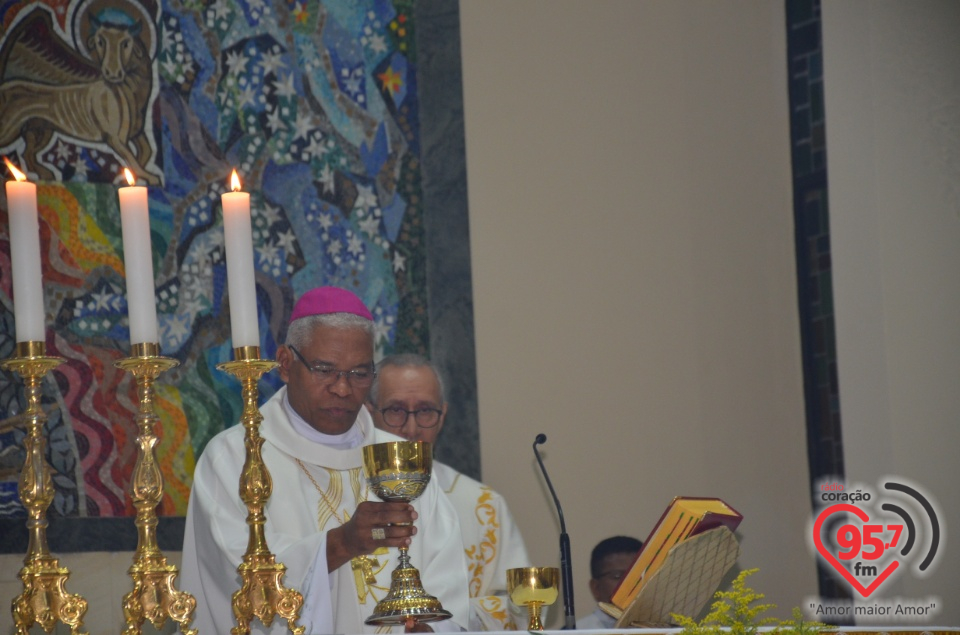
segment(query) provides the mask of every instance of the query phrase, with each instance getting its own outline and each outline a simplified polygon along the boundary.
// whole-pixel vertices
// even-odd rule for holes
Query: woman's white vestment
[[[364,620],[372,614],[377,602],[386,595],[399,553],[396,549],[383,550],[362,561],[355,559],[328,574],[326,556],[326,532],[349,519],[360,501],[378,499],[367,487],[363,473],[361,448],[337,449],[304,438],[293,427],[283,405],[287,387],[282,388],[261,409],[262,456],[274,486],[266,508],[265,536],[268,548],[287,569],[282,583],[304,594],[300,623],[309,635],[332,633],[348,634],[391,632],[388,628],[364,625]],[[243,427],[238,424],[220,433],[208,443],[197,464],[188,509],[184,539],[181,589],[194,595],[198,603],[193,623],[201,634],[226,634],[235,624],[230,596],[241,587],[237,569],[248,546],[247,508],[239,497],[239,481],[246,454]],[[440,599],[444,608],[453,614],[453,619],[430,624],[437,631],[456,631],[468,625],[469,607],[467,573],[456,510],[433,480],[414,504],[419,516],[415,523],[418,531],[409,550],[412,565],[419,570],[425,590]],[[375,428],[365,407],[356,420],[363,437],[363,445],[403,439]],[[287,622],[278,616],[270,629],[254,618],[252,633],[286,633]],[[321,488],[336,512],[322,499],[317,487]],[[392,632],[404,632],[402,627],[392,627]]]

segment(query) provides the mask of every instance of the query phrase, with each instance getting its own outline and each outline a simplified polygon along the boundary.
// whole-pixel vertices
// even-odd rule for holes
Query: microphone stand
[[[558,514],[561,529],[560,538],[560,558],[565,618],[564,630],[576,630],[574,599],[572,563],[569,537],[566,530],[562,509],[537,447],[538,445],[546,442],[547,438],[545,434],[541,433],[537,435],[533,446],[533,450],[554,501]]]

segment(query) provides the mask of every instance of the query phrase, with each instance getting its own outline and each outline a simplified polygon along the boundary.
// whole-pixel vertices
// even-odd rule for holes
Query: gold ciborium
[[[555,567],[527,567],[507,569],[507,587],[510,598],[517,606],[528,606],[529,616],[528,631],[542,631],[541,612],[542,606],[554,604],[558,596],[560,575],[559,569]]]
[[[362,447],[365,474],[370,487],[379,498],[387,502],[411,502],[421,495],[429,482],[432,468],[432,445],[426,442],[401,441],[380,443]],[[364,621],[369,625],[391,625],[440,621],[451,618],[452,614],[444,609],[437,598],[426,593],[422,587],[419,571],[411,565],[407,547],[400,547],[399,565],[392,573],[392,582],[388,593],[377,605],[372,615]]]

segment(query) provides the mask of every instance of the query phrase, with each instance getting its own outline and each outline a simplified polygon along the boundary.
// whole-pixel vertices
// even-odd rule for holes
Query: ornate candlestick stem
[[[154,407],[154,382],[161,373],[178,365],[176,360],[159,356],[159,345],[151,343],[133,345],[131,357],[116,361],[115,366],[134,375],[137,384],[139,405],[137,442],[138,456],[131,483],[131,496],[136,512],[135,524],[138,532],[138,544],[132,565],[128,571],[133,581],[133,589],[123,597],[123,611],[126,622],[125,635],[139,635],[146,618],[159,630],[169,617],[179,624],[183,635],[196,635],[197,629],[188,629],[196,606],[196,599],[188,593],[175,589],[174,582],[179,572],[177,567],[168,563],[158,546],[156,532],[158,521],[156,510],[162,499],[164,486],[162,474],[156,461],[155,449],[158,439],[154,433],[158,419]]]
[[[264,529],[265,520],[264,508],[272,492],[272,481],[262,458],[263,439],[258,432],[262,417],[257,406],[258,380],[265,373],[277,366],[275,361],[260,359],[258,346],[234,348],[235,361],[219,364],[218,368],[235,376],[241,381],[243,404],[241,422],[245,429],[245,460],[239,484],[239,493],[248,510],[247,522],[249,529],[248,548],[238,569],[243,585],[232,595],[232,608],[238,625],[230,630],[233,635],[249,635],[252,618],[257,617],[265,626],[270,626],[276,614],[287,620],[289,630],[297,635],[302,635],[304,628],[296,625],[303,602],[303,596],[295,590],[283,587],[282,580],[286,570],[285,565],[277,562],[267,546]]]
[[[54,497],[51,471],[45,459],[45,439],[42,428],[47,418],[40,405],[40,391],[42,378],[51,370],[63,362],[61,358],[45,356],[45,342],[41,341],[17,342],[16,357],[1,362],[4,368],[17,372],[23,378],[27,408],[23,415],[28,430],[24,442],[26,457],[19,481],[20,498],[28,513],[27,526],[29,533],[28,550],[19,576],[23,584],[23,592],[11,603],[16,635],[26,635],[35,623],[40,625],[46,633],[51,633],[58,621],[68,625],[73,635],[79,634],[88,602],[77,594],[68,593],[64,588],[70,572],[51,555],[47,543],[46,530],[48,523],[46,512]]]

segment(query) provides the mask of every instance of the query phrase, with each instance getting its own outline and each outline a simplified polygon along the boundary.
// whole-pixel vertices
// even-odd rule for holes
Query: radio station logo
[[[940,558],[945,534],[937,509],[937,502],[918,487],[897,476],[880,479],[876,492],[860,485],[852,489],[837,481],[827,481],[820,484],[816,493],[819,505],[813,516],[811,531],[812,545],[818,557],[854,591],[854,603],[878,599],[885,585],[898,576],[907,574],[922,577],[932,572]],[[923,616],[936,612],[936,599],[922,602],[898,602],[892,614]]]

